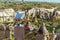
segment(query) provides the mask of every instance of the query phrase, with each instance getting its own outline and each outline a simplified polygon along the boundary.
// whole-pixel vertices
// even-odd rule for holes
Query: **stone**
[[[29,28],[30,26],[30,22],[27,22],[24,28],[25,32],[25,34],[26,34],[30,32],[30,28]]]
[[[39,32],[36,36],[36,40],[43,40],[43,35],[40,35]]]
[[[38,39],[36,40],[49,40],[49,34],[45,26],[45,25],[44,21],[41,25],[41,26],[38,31],[37,34],[36,38]]]
[[[60,33],[57,33],[56,36],[55,40],[60,40]]]
[[[14,28],[14,34],[15,40],[24,40],[24,27],[22,27],[22,26],[18,24],[18,26],[17,24]]]
[[[5,38],[11,39],[10,38],[10,31],[9,27],[6,27],[5,34]]]
[[[0,40],[3,40],[5,36],[4,35],[5,31],[4,33],[4,28],[2,26],[0,29]]]

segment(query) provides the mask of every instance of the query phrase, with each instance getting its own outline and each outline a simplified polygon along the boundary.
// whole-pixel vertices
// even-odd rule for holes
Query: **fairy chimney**
[[[27,19],[28,22],[30,20],[28,16]]]
[[[5,38],[8,38],[8,40],[10,39],[10,31],[9,27],[6,27],[5,34]]]
[[[26,22],[29,21],[30,21],[30,20],[29,16],[26,16],[25,20]]]
[[[29,33],[30,31],[30,22],[28,21],[25,26],[24,28],[25,32],[25,34]]]
[[[56,36],[55,40],[60,40],[60,33],[57,33]]]
[[[5,36],[4,32],[5,34],[4,29],[3,27],[2,27],[0,27],[0,40],[4,40],[3,39]]]
[[[39,23],[38,22],[37,17],[35,17],[35,24]]]
[[[56,8],[52,8],[51,12],[50,13],[50,19],[53,21],[55,21],[57,17],[58,13],[57,12],[57,6]]]
[[[14,28],[14,34],[15,40],[24,40],[24,26],[20,24],[16,24]]]
[[[50,40],[55,40],[56,36],[55,32],[55,28],[53,28],[52,34]]]
[[[52,17],[53,23],[57,18],[57,13],[58,15],[57,10],[57,8],[53,8],[52,11]]]
[[[56,7],[52,9],[52,16],[57,16],[57,12],[55,11],[57,11],[57,7]]]
[[[23,12],[19,12],[15,17],[14,20],[15,18],[16,22],[14,29],[14,34],[15,40],[24,40],[24,25],[20,24],[20,22],[24,19],[25,15]]]
[[[48,19],[48,12],[45,12],[44,15],[44,17]]]
[[[38,31],[37,37],[38,39],[36,40],[49,40],[49,34],[45,26],[45,23],[42,23],[41,26]]]

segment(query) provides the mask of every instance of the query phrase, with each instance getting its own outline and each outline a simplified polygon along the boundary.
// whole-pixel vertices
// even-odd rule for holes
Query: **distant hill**
[[[1,1],[4,1],[2,0],[0,0],[0,10],[1,9],[8,8],[12,8],[16,10],[20,9],[18,10],[22,9],[23,10],[34,8],[32,7],[40,7],[38,8],[42,7],[45,8],[58,7],[58,10],[60,10],[60,3],[55,3],[43,2],[27,2],[27,1],[22,3],[18,1],[14,0],[12,1],[14,2],[6,2],[7,1],[7,0],[3,0],[5,1],[5,2],[2,2]],[[9,0],[11,1],[13,0]]]

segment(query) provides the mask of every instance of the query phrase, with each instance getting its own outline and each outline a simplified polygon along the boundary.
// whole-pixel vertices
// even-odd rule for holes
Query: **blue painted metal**
[[[23,13],[17,13],[15,17],[15,19],[23,19],[25,16],[25,14]]]

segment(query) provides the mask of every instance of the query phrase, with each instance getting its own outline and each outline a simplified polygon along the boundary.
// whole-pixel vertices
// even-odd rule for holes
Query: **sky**
[[[23,0],[26,1],[31,1],[42,2],[53,2],[60,3],[60,0]],[[12,1],[22,1],[20,0],[9,0]],[[6,1],[4,0],[0,0],[1,1]]]
[[[32,1],[43,2],[53,2],[60,3],[60,0],[23,0],[26,1]],[[20,1],[21,1],[22,0],[20,0]]]

